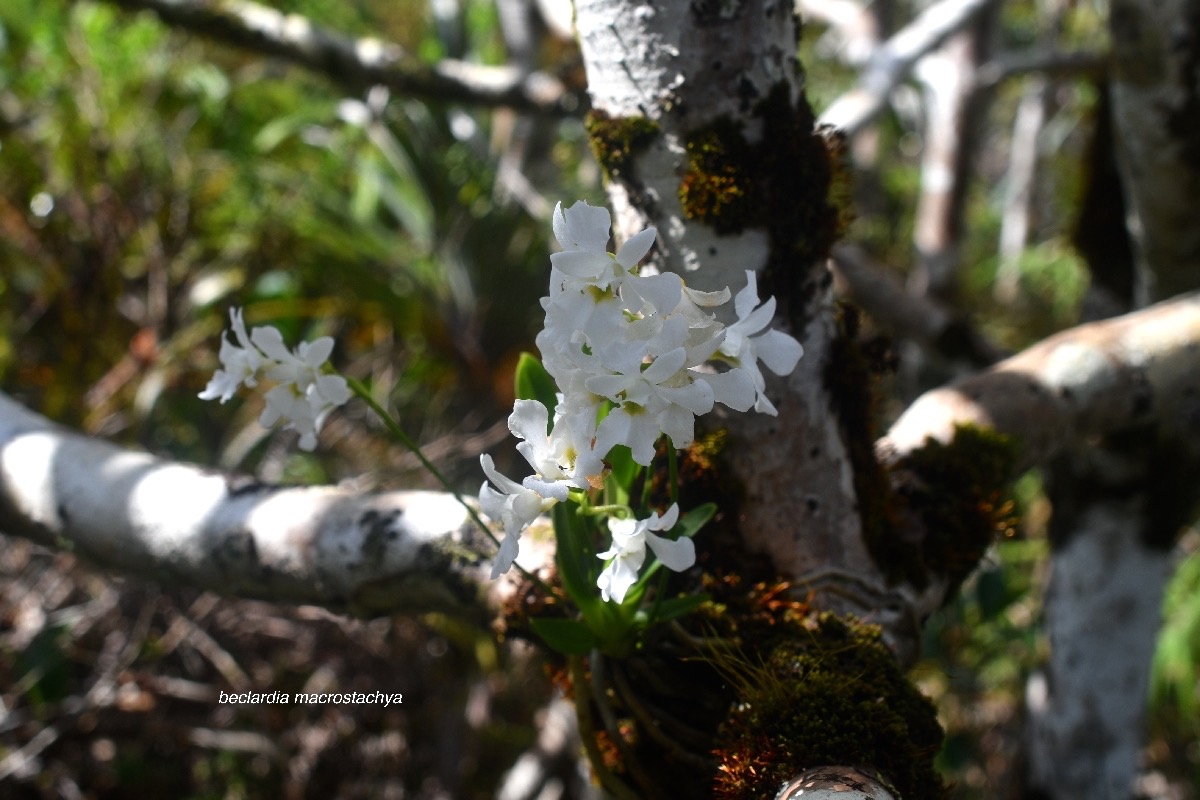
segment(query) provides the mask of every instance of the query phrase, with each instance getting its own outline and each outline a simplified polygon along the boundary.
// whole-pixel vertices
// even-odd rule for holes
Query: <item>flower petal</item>
[[[270,358],[280,362],[289,362],[295,360],[295,356],[289,351],[284,343],[282,335],[279,330],[271,326],[261,326],[253,329],[250,334],[251,341],[266,355]]]
[[[301,342],[297,348],[297,356],[308,366],[319,369],[329,358],[335,345],[332,337],[324,336],[310,342]]]
[[[759,303],[756,284],[756,275],[754,271],[746,269],[747,283],[745,287],[739,291],[735,297],[735,313],[739,319],[744,319]]]
[[[630,270],[644,258],[656,240],[657,232],[653,226],[638,233],[623,243],[616,255],[617,262],[626,269]]]
[[[723,373],[704,373],[697,376],[700,380],[705,381],[713,389],[714,401],[738,411],[747,411],[755,404],[756,392],[752,378],[743,369],[732,369]]]
[[[653,514],[649,521],[648,527],[650,530],[663,531],[669,531],[677,524],[680,513],[678,503],[673,503],[663,515]]]
[[[756,337],[752,340],[757,357],[773,372],[778,375],[785,375],[792,372],[803,354],[803,347],[794,337],[777,330],[769,330],[763,335]]]
[[[511,495],[524,490],[523,486],[508,478],[496,470],[492,457],[488,454],[481,454],[480,459],[481,465],[485,473],[495,486],[506,494]]]
[[[519,553],[519,535],[515,533],[510,533],[505,536],[493,561],[491,573],[491,578],[494,579],[508,572]]]
[[[661,274],[644,276],[628,275],[622,283],[622,294],[633,311],[641,311],[643,304],[649,307],[649,313],[667,314],[679,304],[682,291],[682,279],[675,273],[663,273]],[[634,298],[641,302],[633,303]]]
[[[682,538],[673,540],[651,533],[646,536],[647,545],[662,564],[673,571],[679,572],[687,569],[694,565],[696,556],[694,542],[689,538]]]
[[[570,250],[550,255],[553,267],[571,278],[588,281],[599,281],[611,267],[613,263],[611,257],[607,253],[578,250]],[[602,282],[607,285],[608,279]]]
[[[345,379],[339,375],[319,375],[314,383],[315,391],[323,401],[332,406],[341,406],[351,398],[352,394]]]
[[[604,253],[606,249],[611,225],[611,218],[607,208],[590,206],[585,201],[578,201],[563,212],[560,202],[556,207],[553,219],[553,228],[556,239],[565,250],[581,250]]]

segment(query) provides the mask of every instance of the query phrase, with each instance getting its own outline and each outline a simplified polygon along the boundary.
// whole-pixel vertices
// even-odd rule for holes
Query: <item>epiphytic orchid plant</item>
[[[753,271],[747,271],[747,286],[733,299],[737,321],[726,328],[710,311],[730,301],[730,291],[704,292],[688,288],[677,273],[640,275],[636,267],[656,241],[653,227],[628,239],[615,254],[608,252],[609,211],[580,202],[568,209],[556,207],[552,228],[563,251],[551,256],[550,294],[542,300],[546,322],[536,341],[543,360],[526,359],[518,369],[519,395],[508,425],[533,473],[518,483],[497,472],[489,455],[480,459],[491,484],[482,486],[479,503],[485,514],[503,525],[506,536],[492,568],[495,576],[507,570],[518,553],[520,533],[539,516],[553,508],[561,580],[580,613],[580,620],[534,620],[534,627],[557,649],[581,651],[595,647],[615,655],[627,649],[639,628],[685,612],[697,604],[697,598],[647,599],[648,583],[660,565],[677,572],[695,563],[694,535],[715,510],[710,504],[680,513],[677,486],[670,486],[670,507],[653,511],[632,496],[664,437],[672,482],[677,451],[693,442],[695,418],[721,404],[738,411],[776,412],[766,395],[759,360],[777,374],[791,373],[803,351],[793,337],[768,328],[776,307],[773,298],[760,305]],[[609,547],[596,549],[596,519],[606,519]],[[643,571],[649,553],[656,562]]]
[[[693,442],[695,420],[719,403],[737,411],[777,412],[767,397],[760,362],[779,376],[792,372],[803,352],[795,338],[768,327],[776,310],[773,297],[760,303],[753,271],[747,271],[747,285],[733,298],[736,321],[726,327],[712,312],[732,299],[728,289],[710,293],[690,289],[676,273],[639,275],[637,266],[653,246],[657,233],[652,227],[628,239],[615,254],[608,251],[609,211],[580,202],[554,211],[553,231],[563,251],[551,255],[550,295],[542,300],[546,324],[535,340],[543,358],[522,357],[517,376],[518,397],[508,425],[533,473],[516,482],[499,472],[489,454],[480,458],[486,481],[479,492],[479,508],[505,531],[493,564],[492,577],[506,573],[518,559],[521,535],[536,519],[549,512],[554,520],[559,576],[579,615],[574,619],[534,619],[532,625],[552,647],[570,654],[597,648],[614,656],[628,652],[645,626],[686,613],[703,597],[666,598],[649,587],[661,567],[681,572],[696,563],[692,537],[716,511],[712,503],[682,512],[677,502],[676,453]],[[322,422],[331,409],[358,393],[449,490],[449,484],[360,384],[324,372],[333,341],[326,336],[289,352],[275,328],[259,327],[247,334],[240,312],[231,312],[236,345],[224,339],[219,355],[222,365],[200,397],[226,401],[242,383],[253,388],[260,376],[278,384],[267,392],[262,425],[283,422],[301,433],[301,448],[313,449]],[[663,450],[668,463],[670,505],[665,508],[649,508],[647,470]]]

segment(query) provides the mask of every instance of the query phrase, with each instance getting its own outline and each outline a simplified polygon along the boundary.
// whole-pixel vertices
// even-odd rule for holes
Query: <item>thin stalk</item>
[[[478,511],[466,501],[440,470],[426,457],[419,446],[399,425],[385,409],[373,398],[365,385],[353,378],[346,378],[348,387],[380,418],[391,434],[407,448],[418,460],[421,464],[466,511],[471,519],[498,548],[501,542],[479,515]],[[516,568],[549,595],[555,594],[540,578],[520,565],[514,562]]]
[[[673,504],[679,502],[678,458],[677,451],[672,443],[668,439],[669,491],[670,499]]]

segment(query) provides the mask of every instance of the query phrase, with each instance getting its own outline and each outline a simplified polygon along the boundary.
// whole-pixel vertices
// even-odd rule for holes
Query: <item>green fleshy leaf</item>
[[[537,357],[527,352],[522,352],[519,358],[515,373],[514,389],[517,399],[535,400],[541,402],[548,410],[550,419],[552,421],[557,402],[557,385]]]
[[[686,595],[662,601],[654,611],[652,622],[665,622],[685,615],[705,604],[711,598],[706,594],[698,594],[694,595]]]
[[[712,519],[718,508],[715,503],[709,502],[696,507],[682,514],[676,526],[671,530],[679,535],[675,538],[683,537],[692,538],[708,522]]]
[[[555,618],[530,618],[532,629],[553,649],[565,655],[577,655],[587,653],[596,646],[596,637],[583,621]]]
[[[583,560],[590,558],[599,562],[591,551],[590,542],[591,532],[588,520],[581,516],[573,503],[558,503],[551,511],[556,536],[557,564],[563,585],[579,610],[586,616],[593,612],[597,605],[602,605],[595,586],[595,578],[590,568],[592,564]]]
[[[630,448],[625,445],[615,445],[609,452],[605,460],[611,469],[605,481],[605,503],[616,505],[629,505],[631,488],[639,472],[643,468],[633,460]]]

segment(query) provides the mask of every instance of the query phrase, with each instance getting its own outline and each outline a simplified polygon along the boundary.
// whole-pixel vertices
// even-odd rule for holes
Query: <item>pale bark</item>
[[[1152,425],[1131,439],[1101,441],[1095,449],[1078,448],[1052,472],[1053,527],[1050,581],[1043,611],[1052,649],[1045,677],[1031,680],[1027,691],[1028,783],[1048,797],[1128,798],[1134,794],[1149,677],[1169,561],[1169,547],[1194,509],[1194,485],[1200,470],[1200,446],[1196,434],[1196,389],[1190,388],[1189,404],[1178,410],[1175,424]],[[1118,164],[1135,258],[1133,303],[1139,305],[1200,286],[1200,240],[1192,213],[1200,190],[1200,156],[1195,131],[1200,89],[1194,66],[1200,55],[1200,4],[1186,0],[1143,2],[1120,0],[1112,4],[1110,21],[1113,43],[1111,74],[1112,119]],[[1179,366],[1196,375],[1200,358],[1193,344],[1191,363]],[[1170,455],[1164,457],[1162,439],[1168,441]]]
[[[783,96],[787,105],[771,113],[805,121],[790,137],[811,137],[813,121],[803,94],[803,77],[794,58],[797,30],[790,6],[771,0],[705,4],[676,0],[648,5],[632,0],[578,0],[576,17],[594,110],[610,119],[649,118],[657,132],[608,185],[619,240],[653,224],[659,233],[654,266],[682,274],[690,286],[710,290],[728,286],[735,293],[745,284],[744,270],[759,272],[759,287],[779,294],[780,312],[775,323],[801,339],[806,351],[793,375],[767,385],[780,415],[731,414],[717,422],[730,435],[725,451],[730,480],[744,489],[737,522],[746,549],[768,555],[778,574],[795,580],[798,592],[811,592],[817,604],[840,613],[853,613],[883,623],[902,659],[912,652],[917,634],[907,597],[890,589],[864,543],[847,444],[826,379],[837,333],[829,275],[822,252],[798,259],[793,243],[780,243],[781,230],[767,216],[723,229],[719,214],[711,225],[682,207],[681,186],[689,168],[688,137],[722,122],[738,131],[751,148],[761,144],[772,120],[763,117],[762,102]],[[744,188],[756,201],[804,187],[778,185],[787,175],[757,174]],[[817,162],[824,157],[823,146],[807,156]],[[767,147],[784,145],[772,138]]]
[[[1020,285],[1020,258],[1024,252],[1033,220],[1033,208],[1036,185],[1035,179],[1040,158],[1039,141],[1047,114],[1050,97],[1048,84],[1040,77],[1031,80],[1018,105],[1010,147],[1009,167],[1005,179],[1005,194],[999,243],[1000,262],[993,290],[994,297],[1007,304],[1017,298]]]
[[[577,24],[588,74],[593,108],[615,118],[650,117],[662,132],[636,157],[630,170],[607,187],[623,237],[654,224],[660,233],[655,266],[683,274],[690,285],[709,290],[727,286],[735,293],[745,284],[744,270],[765,271],[772,245],[766,219],[739,232],[719,234],[706,224],[686,217],[678,193],[687,165],[687,135],[723,117],[739,122],[748,141],[761,141],[764,125],[754,114],[754,104],[783,84],[792,107],[802,99],[802,77],[795,64],[796,23],[786,6],[763,0],[736,4],[725,18],[718,6],[711,20],[683,0],[648,7],[633,0],[584,0],[577,3]],[[830,279],[824,263],[789,263],[791,285],[804,288],[779,298],[786,313],[776,320],[804,343],[805,355],[792,375],[769,386],[780,416],[737,414],[719,422],[730,431],[729,453],[734,479],[746,490],[738,524],[748,549],[768,555],[780,573],[812,586],[829,607],[861,614],[876,612],[880,596],[889,594],[863,543],[854,493],[852,468],[823,376],[835,334]],[[849,588],[830,576],[865,575],[865,592],[857,580]]]
[[[314,603],[365,614],[432,609],[470,614],[486,605],[481,581],[490,547],[465,526],[461,509],[444,496],[402,493],[367,496],[330,487],[292,488],[245,483],[68,434],[0,396],[0,528],[55,546],[68,546],[111,568],[245,596]],[[655,264],[683,273],[696,288],[741,287],[745,269],[764,271],[772,253],[769,233],[753,226],[735,234],[718,234],[684,215],[678,194],[688,132],[725,116],[742,122],[752,142],[763,134],[751,111],[755,102],[783,84],[791,104],[802,100],[802,80],[794,65],[795,25],[788,7],[769,2],[691,3],[675,0],[650,6],[626,0],[587,0],[579,5],[578,20],[595,108],[615,118],[649,117],[661,130],[625,177],[610,185],[619,238],[653,223],[661,233]],[[945,601],[945,584],[935,578],[923,592],[888,585],[864,546],[846,443],[825,379],[835,334],[828,277],[823,264],[792,264],[798,275],[780,320],[804,342],[807,353],[795,375],[770,387],[781,416],[729,420],[733,475],[747,490],[740,523],[749,547],[769,554],[780,573],[815,591],[818,602],[882,622],[900,656],[916,642],[921,617]],[[1191,295],[1119,320],[1066,332],[979,375],[923,396],[878,445],[887,461],[922,447],[929,435],[947,442],[961,421],[987,425],[1021,438],[1024,465],[1043,462],[1069,443],[1155,421],[1195,440],[1200,417],[1200,296]],[[945,1],[934,8],[958,13],[936,25],[907,29],[884,49],[842,123],[853,130],[879,108],[916,59],[989,4],[987,0]],[[310,50],[278,14],[267,29],[273,37],[227,38],[329,72],[328,50]],[[350,69],[364,85],[391,80]],[[155,3],[202,10],[204,3]],[[120,0],[124,5],[150,6],[153,0]]]
[[[494,548],[467,520],[465,509],[449,495],[429,492],[363,493],[331,486],[301,487],[276,486],[122,449],[104,441],[68,432],[0,394],[0,530],[52,547],[71,550],[100,566],[143,578],[212,590],[225,595],[319,605],[357,615],[433,611],[484,618],[489,556]]]
[[[893,800],[893,795],[874,778],[852,767],[818,767],[807,771],[781,788],[777,794],[775,800],[796,800],[800,798],[807,800]]]
[[[982,13],[973,18],[970,26],[948,38],[939,49],[925,56],[916,64],[915,75],[922,85],[925,109],[920,188],[914,222],[913,242],[917,257],[909,279],[909,288],[913,293],[946,299],[954,296],[957,284],[966,199],[970,186],[980,118],[987,95],[975,91],[971,76],[987,55],[989,32],[988,13]]]
[[[744,269],[760,270],[767,260],[769,244],[765,229],[749,229],[738,235],[720,236],[706,226],[689,223],[679,201],[679,185],[687,159],[684,142],[688,133],[717,118],[748,119],[749,104],[767,96],[779,81],[787,83],[792,101],[799,95],[799,79],[794,69],[796,26],[786,6],[760,1],[732,4],[729,18],[721,18],[720,6],[709,23],[700,22],[689,3],[678,0],[648,6],[631,0],[582,0],[576,4],[576,23],[587,70],[592,107],[614,118],[648,118],[661,125],[661,133],[635,161],[636,182],[614,181],[608,185],[618,236],[628,236],[654,224],[660,236],[653,257],[659,270],[679,272],[694,287],[710,291],[727,286],[734,291],[745,284]]]
[[[1054,525],[1063,544],[1055,548],[1044,608],[1050,652],[1049,664],[1026,685],[1029,783],[1050,797],[1125,800],[1132,796],[1142,740],[1152,654],[1159,629],[1162,598],[1169,571],[1170,550],[1146,544],[1154,535],[1146,491],[1128,492],[1129,475],[1119,475],[1107,494],[1100,488],[1105,482],[1093,471],[1086,476],[1090,484],[1076,510],[1056,502]],[[1141,464],[1117,462],[1109,456],[1108,472],[1145,469]],[[1155,475],[1139,475],[1135,483],[1155,479]]]

